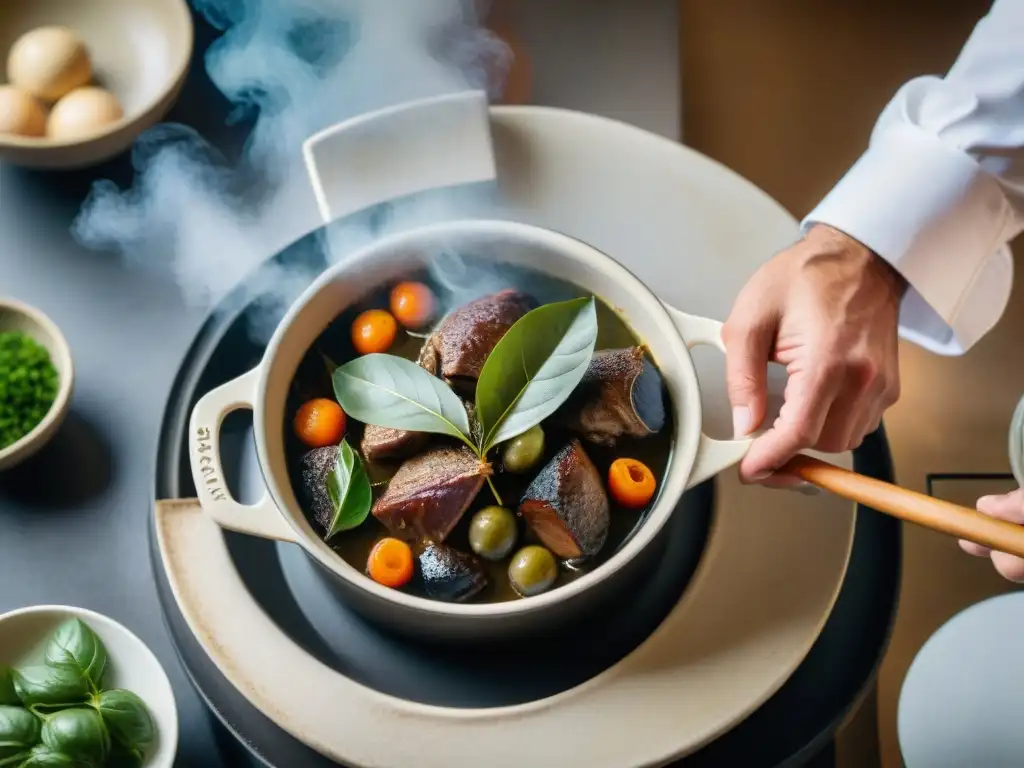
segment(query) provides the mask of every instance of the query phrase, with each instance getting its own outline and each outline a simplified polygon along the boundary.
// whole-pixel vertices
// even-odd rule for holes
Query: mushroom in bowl
[[[157,123],[172,107],[185,83],[193,48],[194,28],[187,0],[106,0],[102,2],[66,2],[62,0],[4,0],[0,23],[0,159],[23,167],[66,170],[92,166],[125,151],[140,134]]]

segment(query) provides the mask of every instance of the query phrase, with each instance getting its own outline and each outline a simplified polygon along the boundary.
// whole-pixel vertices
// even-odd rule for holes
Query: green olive
[[[497,561],[505,557],[516,543],[517,533],[516,519],[511,510],[498,506],[489,506],[478,511],[473,517],[470,524],[469,535],[470,546],[475,553],[486,560]]]
[[[503,466],[508,472],[519,473],[525,472],[538,463],[543,456],[545,445],[545,437],[544,432],[540,425],[536,425],[520,435],[506,442],[503,449]]]
[[[524,597],[535,596],[548,590],[554,583],[558,574],[557,563],[552,553],[542,546],[530,545],[519,550],[514,556],[509,566],[508,574],[510,582],[517,593]]]

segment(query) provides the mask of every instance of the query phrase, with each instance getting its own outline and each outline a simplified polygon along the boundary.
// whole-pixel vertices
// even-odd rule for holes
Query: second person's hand
[[[820,225],[812,228],[803,239],[775,256],[754,274],[737,298],[723,331],[727,362],[727,384],[737,438],[758,430],[767,414],[767,364],[774,361],[786,367],[788,375],[784,403],[774,424],[755,440],[739,468],[741,481],[792,486],[794,479],[772,477],[772,473],[803,449],[838,452],[855,448],[880,424],[883,412],[898,399],[900,390],[897,351],[899,305],[906,283],[885,262],[859,242],[834,229]]]
[[[986,496],[979,499],[976,506],[982,513],[1020,525],[1024,525],[1024,487],[1006,494]],[[1001,552],[995,551],[983,546],[961,540],[959,545],[971,555],[990,558],[997,572],[1008,580],[1017,583],[1024,583],[1024,559]]]

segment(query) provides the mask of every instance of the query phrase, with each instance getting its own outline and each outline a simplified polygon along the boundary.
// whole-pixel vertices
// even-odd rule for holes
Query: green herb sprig
[[[61,623],[48,638],[44,664],[13,669],[0,666],[0,765],[21,768],[76,768],[114,766],[142,766],[147,749],[156,739],[156,728],[148,708],[139,696],[128,690],[103,688],[109,659],[103,642],[86,623],[77,618]]]
[[[555,412],[578,386],[589,366],[597,342],[598,328],[595,298],[589,297],[543,305],[525,314],[503,335],[486,360],[477,382],[475,408],[479,429],[475,438],[465,406],[451,388],[442,380],[405,358],[387,354],[367,354],[335,369],[332,378],[336,399],[350,417],[366,424],[402,430],[440,434],[462,440],[483,462],[492,448],[523,433]],[[491,489],[498,503],[502,503],[492,482]]]
[[[47,350],[43,346],[23,332],[0,332],[0,450],[13,444],[31,432],[45,417],[56,398],[59,386],[59,376]]]
[[[339,447],[338,459],[334,469],[327,477],[327,492],[334,508],[334,514],[326,538],[329,539],[338,533],[358,527],[365,521],[372,505],[372,490],[370,481],[360,457],[351,447],[344,438]]]

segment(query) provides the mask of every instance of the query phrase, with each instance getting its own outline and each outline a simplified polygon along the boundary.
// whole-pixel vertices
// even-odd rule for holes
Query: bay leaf
[[[481,423],[483,436],[481,453],[485,454],[494,446],[519,435],[541,422],[557,410],[579,384],[588,369],[597,341],[598,327],[595,298],[589,297],[542,305],[524,315],[504,335],[489,355],[480,374],[476,390],[476,414]]]
[[[327,535],[328,539],[340,532],[356,528],[364,522],[370,511],[372,504],[372,489],[363,461],[345,439],[339,446],[338,458],[333,471],[326,478],[328,495],[334,507],[334,514]]]
[[[336,398],[343,409],[350,417],[365,424],[410,431],[449,435],[472,445],[469,439],[470,427],[465,407],[455,393],[440,379],[434,376],[412,361],[394,355],[375,353],[358,357],[336,369],[332,378]]]

